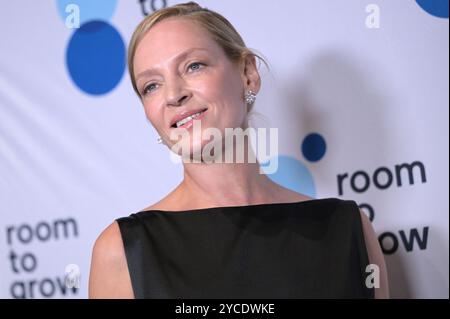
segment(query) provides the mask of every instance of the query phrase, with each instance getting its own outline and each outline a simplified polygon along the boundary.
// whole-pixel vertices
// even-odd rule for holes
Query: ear
[[[241,62],[240,66],[241,76],[245,91],[250,90],[254,92],[254,93],[258,93],[260,89],[261,83],[261,79],[258,70],[257,71],[256,59],[254,55],[249,54],[244,56]]]

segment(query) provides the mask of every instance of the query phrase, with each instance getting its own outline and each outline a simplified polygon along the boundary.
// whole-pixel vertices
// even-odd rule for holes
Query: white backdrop
[[[442,18],[442,9],[426,5],[425,1],[393,0],[212,1],[198,0],[200,4],[221,13],[233,23],[248,45],[266,58],[271,66],[271,73],[262,67],[263,85],[254,109],[266,117],[262,125],[279,128],[279,171],[271,178],[286,186],[317,198],[334,197],[356,200],[371,217],[387,260],[392,298],[449,298],[449,55],[448,6]],[[168,151],[156,141],[157,135],[145,117],[142,106],[134,95],[124,63],[126,47],[136,24],[151,10],[180,2],[159,0],[73,1],[2,1],[0,15],[0,298],[86,298],[92,245],[102,229],[116,218],[138,211],[159,200],[177,185],[182,177],[182,166],[170,162]],[[70,290],[65,284],[66,265],[75,264],[80,274],[80,289]],[[68,3],[78,4],[82,28],[71,28],[66,17],[77,12],[65,9]]]

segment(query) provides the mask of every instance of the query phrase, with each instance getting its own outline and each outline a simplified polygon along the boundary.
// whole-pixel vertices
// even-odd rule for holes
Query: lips
[[[198,108],[200,109],[190,110],[191,111],[185,110],[178,114],[173,117],[170,123],[170,127],[173,128],[177,128],[176,123],[192,115],[197,113],[206,111],[208,109],[206,108]]]

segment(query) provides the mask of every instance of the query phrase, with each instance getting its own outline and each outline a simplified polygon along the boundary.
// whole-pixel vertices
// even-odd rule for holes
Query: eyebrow
[[[191,48],[184,51],[175,57],[173,60],[178,61],[183,59],[190,54],[195,51],[208,51],[208,50],[201,48]],[[136,81],[137,83],[139,79],[143,77],[148,76],[154,73],[155,71],[155,69],[153,68],[149,68],[139,73],[136,77]]]

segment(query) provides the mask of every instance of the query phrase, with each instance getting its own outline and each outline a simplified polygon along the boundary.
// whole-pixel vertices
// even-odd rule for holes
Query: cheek
[[[223,101],[220,106],[221,110],[228,120],[228,124],[231,126],[239,125],[245,116],[245,106],[241,97],[242,92],[241,91],[240,83],[240,79],[234,79],[231,82],[228,78],[228,81],[222,84],[222,89],[219,93],[221,96],[219,101]]]
[[[241,81],[239,76],[233,72],[225,71],[223,75],[218,78],[218,82],[217,82],[215,87],[219,88],[218,92],[224,100],[233,103],[238,103],[240,94],[241,86]]]
[[[211,103],[213,103],[218,110],[224,116],[242,116],[244,108],[243,101],[241,96],[243,88],[241,84],[241,80],[239,76],[230,72],[221,72],[221,73],[209,78],[203,86],[201,90],[205,98]]]
[[[149,105],[148,104],[144,104],[144,111],[147,118],[150,122],[155,128],[159,128],[161,126],[161,122],[164,120],[162,118],[158,118],[158,114],[161,114],[157,112],[156,111],[156,110]]]

